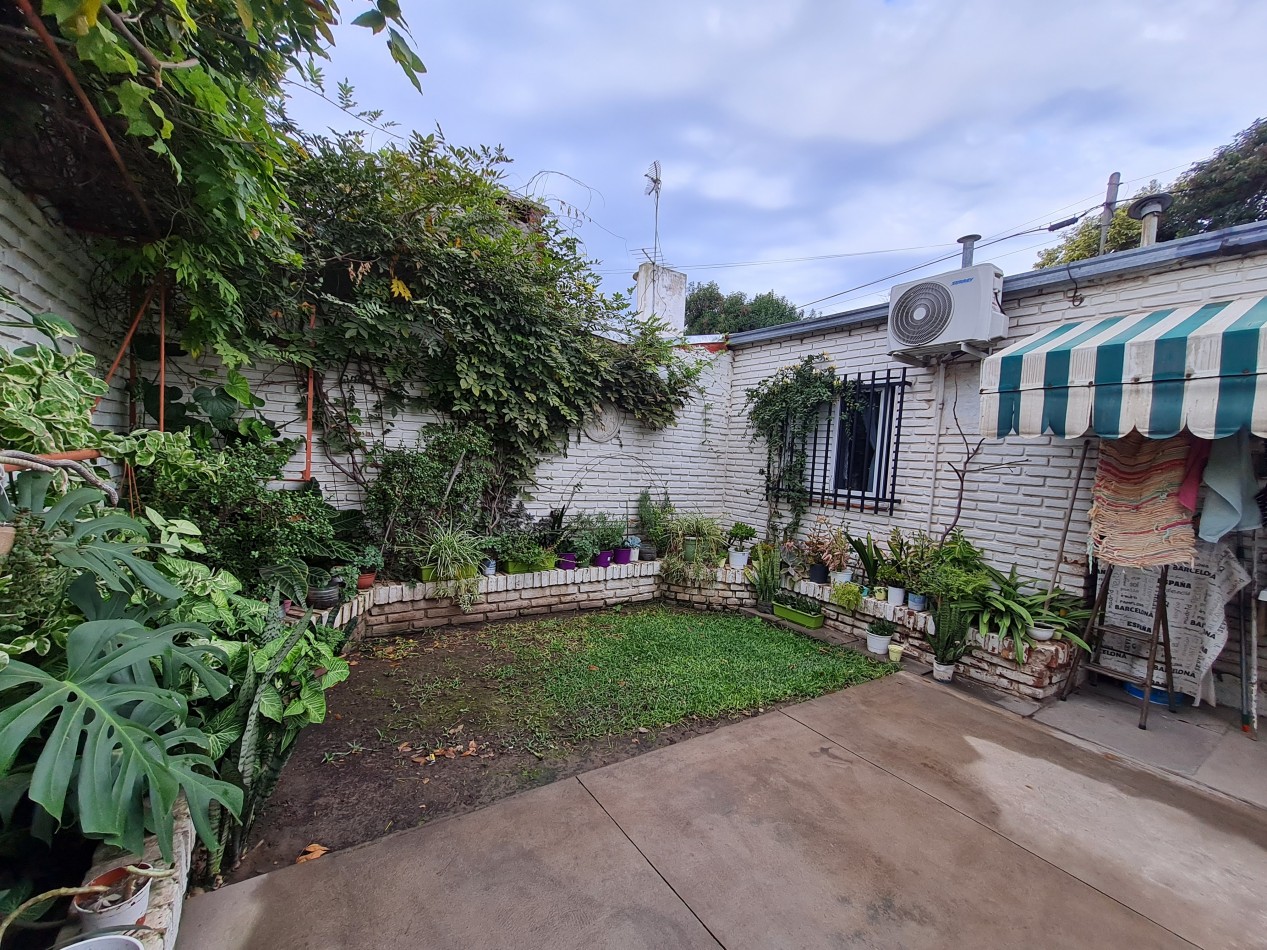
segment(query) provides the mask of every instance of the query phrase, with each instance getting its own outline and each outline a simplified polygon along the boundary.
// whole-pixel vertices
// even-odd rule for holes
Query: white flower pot
[[[729,567],[735,570],[742,570],[747,566],[749,559],[749,551],[739,551],[733,549],[729,551]]]
[[[630,564],[638,561],[640,557],[640,548],[636,546],[630,548]]]
[[[889,585],[887,589],[887,602],[895,606],[904,606],[907,591],[903,588]]]
[[[943,682],[950,682],[953,678],[955,670],[955,664],[942,664],[935,661],[932,663],[933,669],[933,678],[938,681]]]
[[[887,656],[892,637],[890,636],[880,636],[867,632],[867,646],[868,652],[876,655]]]
[[[898,644],[890,643],[888,650],[888,654],[890,662],[900,662],[902,656],[904,651],[904,645]]]
[[[1029,635],[1036,641],[1047,641],[1053,639],[1056,633],[1056,629],[1052,626],[1043,624],[1036,624],[1029,630]]]
[[[833,585],[838,584],[853,583],[854,570],[846,570],[844,571],[831,572],[830,578]]]
[[[148,910],[152,880],[146,877],[129,899],[96,910],[90,909],[99,898],[98,894],[80,895],[74,899],[75,909],[78,913],[83,931],[89,933],[115,928],[124,928],[144,923],[145,916]],[[92,885],[111,886],[129,876],[124,868],[116,868],[93,879]],[[141,868],[148,868],[148,865],[136,865]]]
[[[63,950],[144,950],[144,945],[137,939],[131,936],[123,934],[105,934],[101,935],[91,936],[76,940],[72,943],[62,945]]]

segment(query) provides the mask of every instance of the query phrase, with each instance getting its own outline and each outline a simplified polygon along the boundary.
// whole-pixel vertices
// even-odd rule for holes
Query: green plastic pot
[[[536,565],[531,563],[512,561],[507,561],[506,565],[508,573],[513,575],[518,574],[533,573],[536,569]]]
[[[775,616],[790,621],[808,629],[818,629],[823,626],[825,618],[821,612],[817,614],[808,614],[782,604],[774,602],[773,609]]]
[[[420,577],[423,582],[431,582],[443,579],[437,577],[436,572],[434,567],[429,565],[423,565],[420,570]],[[460,569],[457,573],[457,579],[467,579],[476,576],[478,569],[476,565]]]

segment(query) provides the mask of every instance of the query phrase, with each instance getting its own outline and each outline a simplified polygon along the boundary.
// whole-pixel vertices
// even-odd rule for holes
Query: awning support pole
[[[1072,488],[1067,509],[1064,518],[1061,536],[1050,580],[1047,600],[1050,601],[1056,588],[1062,564],[1073,513],[1091,443],[1091,439],[1084,439],[1083,446],[1079,464]]]

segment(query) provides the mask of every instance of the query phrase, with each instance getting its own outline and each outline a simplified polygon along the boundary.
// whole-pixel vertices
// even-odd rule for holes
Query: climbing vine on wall
[[[578,242],[545,208],[513,195],[500,180],[507,158],[500,149],[455,147],[438,135],[414,135],[402,146],[370,150],[359,134],[304,139],[306,158],[286,176],[296,231],[296,262],[243,270],[235,280],[250,318],[241,346],[256,357],[317,369],[329,382],[315,386],[321,404],[317,413],[331,449],[360,453],[357,421],[407,409],[429,411],[482,427],[492,438],[501,475],[514,483],[527,479],[541,457],[564,447],[566,436],[603,402],[613,403],[650,429],[670,426],[696,390],[704,363],[681,349],[660,320],[636,318],[622,298],[601,295]],[[355,376],[360,399],[338,383]]]
[[[808,441],[820,424],[823,409],[839,397],[841,401],[840,416],[846,428],[862,405],[855,382],[840,379],[825,354],[811,354],[746,390],[746,407],[754,441],[762,441],[766,444],[765,491],[769,511],[767,525],[768,538],[774,540],[795,535],[808,509],[811,498],[808,482]],[[780,525],[781,503],[788,508],[788,524]]]

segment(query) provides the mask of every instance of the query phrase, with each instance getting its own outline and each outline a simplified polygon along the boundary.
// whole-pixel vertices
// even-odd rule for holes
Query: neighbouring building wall
[[[0,174],[0,285],[23,306],[35,312],[51,312],[67,319],[82,333],[77,343],[97,357],[102,373],[107,369],[115,351],[104,339],[93,316],[90,286],[93,263],[87,241],[54,222],[8,178]],[[99,427],[117,429],[127,426],[125,382],[119,378],[96,412],[95,421]],[[0,341],[7,347],[46,339],[38,333],[0,326]],[[26,320],[25,314],[0,300],[0,314],[7,320]]]

